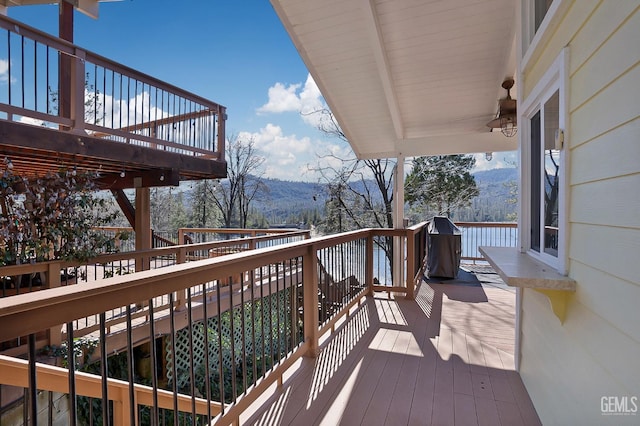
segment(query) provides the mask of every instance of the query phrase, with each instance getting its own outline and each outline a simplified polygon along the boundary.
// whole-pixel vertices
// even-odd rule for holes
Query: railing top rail
[[[45,32],[26,25],[5,15],[0,15],[0,28],[2,28],[20,35],[37,41],[55,48],[60,51],[73,55],[76,46],[72,43],[60,38],[55,37]]]
[[[185,232],[206,233],[235,234],[269,233],[273,234],[282,233],[288,233],[302,231],[296,228],[258,228],[254,229],[240,228],[180,228],[178,229]]]
[[[236,238],[232,239],[200,243],[178,245],[141,250],[102,254],[84,262],[78,261],[53,260],[27,264],[0,266],[0,276],[14,276],[39,272],[47,272],[50,264],[59,264],[62,268],[78,266],[87,263],[107,263],[121,260],[134,259],[146,257],[165,256],[179,253],[181,249],[190,252],[225,247],[236,246],[240,244],[247,244],[251,242],[258,242],[281,239],[285,237],[307,236],[308,231],[295,231],[293,232],[283,233],[276,235],[266,235],[248,238]]]
[[[122,64],[118,63],[93,52],[84,49],[79,46],[19,22],[6,16],[0,15],[0,27],[25,37],[30,38],[59,50],[72,56],[76,56],[76,51],[80,51],[84,52],[85,60],[92,63],[110,68],[155,86],[164,88],[176,94],[208,106],[210,109],[215,110],[220,114],[226,107],[185,90]]]
[[[413,232],[416,232],[427,226],[429,222],[428,221],[424,221],[417,224],[413,225],[408,228],[407,229]]]
[[[517,222],[465,222],[455,221],[454,224],[458,226],[473,227],[483,227],[487,228],[494,227],[498,227],[517,228]]]
[[[0,323],[13,325],[10,327],[0,327],[0,341],[5,341],[19,335],[24,335],[118,307],[181,290],[191,286],[217,279],[221,279],[268,264],[305,255],[311,250],[316,250],[388,232],[382,229],[367,229],[329,236],[321,237],[217,257],[119,276],[81,285],[57,287],[26,294],[21,294],[0,299]],[[389,230],[399,232],[403,230]]]
[[[25,335],[91,315],[139,301],[146,300],[218,278],[223,279],[245,270],[258,267],[275,259],[291,258],[305,254],[307,242],[301,244],[293,243],[266,249],[260,249],[217,257],[114,277],[99,281],[82,285],[59,287],[0,299],[0,322],[15,324],[15,327],[0,327],[0,341],[6,341],[18,335]]]

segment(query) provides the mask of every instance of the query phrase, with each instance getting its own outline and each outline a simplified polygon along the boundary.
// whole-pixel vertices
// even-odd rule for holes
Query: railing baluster
[[[66,324],[67,338],[67,367],[69,374],[68,380],[69,394],[69,407],[70,425],[77,425],[77,401],[76,394],[75,371],[76,367],[74,346],[74,342],[73,321]]]
[[[12,106],[12,67],[11,44],[11,32],[7,31],[7,75],[8,97],[8,104]]]
[[[24,38],[23,34],[20,38],[21,42],[21,77],[21,107],[24,108],[25,106],[25,63],[24,42]]]
[[[210,422],[212,417],[211,408],[211,380],[209,345],[209,338],[208,334],[209,328],[207,306],[208,302],[206,282],[202,284],[202,298],[203,320],[204,351],[205,373],[205,395],[207,402],[207,418],[206,423]]]
[[[36,365],[36,339],[35,334],[31,333],[28,337],[28,348],[29,370],[29,402],[31,423],[33,426],[37,426],[38,421],[37,416],[38,412],[37,405],[37,388]]]
[[[264,266],[260,266],[259,271],[260,293],[260,297],[261,331],[262,353],[261,360],[262,358],[262,377],[264,377],[266,373],[266,345],[265,322],[265,310],[264,287],[264,283],[263,270]]]
[[[192,420],[192,424],[195,425],[196,415],[196,385],[195,381],[194,358],[193,322],[192,310],[193,308],[192,301],[191,289],[190,285],[187,289],[187,312],[188,324],[187,326],[189,342],[189,366],[190,384],[191,398]]]
[[[242,381],[243,388],[242,393],[246,392],[248,387],[247,374],[247,355],[246,351],[247,347],[246,332],[245,309],[245,299],[244,295],[245,283],[245,273],[241,273],[240,278],[240,307],[241,329],[242,355],[242,372],[243,374]]]
[[[228,283],[228,291],[229,309],[228,311],[230,319],[230,335],[231,357],[231,384],[232,400],[234,404],[237,399],[237,390],[236,377],[237,373],[236,366],[235,335],[235,319],[233,297],[233,278],[229,276]]]
[[[34,110],[38,112],[38,79],[37,75],[38,65],[38,61],[37,48],[38,44],[37,41],[34,41],[34,55],[33,59],[34,63],[33,68],[34,66]]]
[[[225,404],[224,381],[224,367],[222,337],[222,326],[221,303],[221,282],[219,279],[216,283],[217,303],[217,323],[218,331],[217,329],[218,341],[219,365],[219,388],[220,394],[221,412],[224,413],[225,411]]]
[[[54,412],[53,399],[53,392],[49,391],[47,392],[48,402],[47,400],[48,407],[47,405],[48,410],[47,415],[48,422],[48,426],[52,426],[53,424],[53,416]]]
[[[175,327],[175,317],[174,292],[169,292],[169,312],[170,336],[172,360],[171,362],[172,380],[172,394],[173,406],[174,424],[178,424],[178,406],[177,395],[178,391],[177,384],[178,380],[177,369],[177,350],[176,339],[177,337]]]
[[[97,113],[98,115],[97,100],[97,79],[98,77],[97,64],[94,64],[93,69],[93,82],[94,96],[90,106],[93,110],[93,123],[90,124],[98,124],[98,120]],[[88,118],[85,110],[85,119]]]
[[[108,425],[110,424],[108,391],[108,370],[107,347],[105,317],[105,313],[103,312],[99,314],[100,336],[100,356],[102,383],[102,412],[103,424]]]
[[[281,343],[281,326],[280,321],[281,315],[280,300],[281,298],[279,286],[280,276],[279,268],[281,264],[279,262],[275,264],[276,289],[276,304],[277,326],[277,345],[278,363],[282,362],[281,361],[282,346]]]
[[[135,398],[134,382],[135,376],[134,357],[132,337],[132,324],[131,305],[127,303],[126,310],[126,323],[127,345],[127,353],[128,389],[128,393],[130,402],[129,407],[129,425],[136,425],[136,418],[137,406]]]
[[[153,405],[151,408],[151,419],[153,425],[158,424],[159,417],[158,396],[157,360],[158,361],[155,338],[156,337],[155,326],[155,311],[153,298],[150,298],[148,302],[149,326],[149,340],[151,364],[151,374],[153,394]],[[173,305],[170,296],[170,305],[169,310],[173,313]],[[173,325],[173,318],[171,318],[171,322]],[[175,350],[173,353],[175,360]],[[175,381],[175,374],[174,376],[174,383]]]
[[[274,295],[273,288],[273,263],[268,265],[269,271],[268,269],[269,276],[268,280],[269,286],[269,336],[269,353],[271,368],[275,365],[274,340],[274,322],[273,313],[274,297],[277,297],[277,293]],[[276,278],[277,281],[277,275]]]
[[[255,383],[258,377],[257,372],[257,361],[256,354],[258,349],[256,343],[256,332],[255,315],[256,311],[255,288],[255,268],[252,268],[250,272],[249,281],[250,288],[251,306],[251,326],[252,352],[251,350],[252,358],[252,382]]]

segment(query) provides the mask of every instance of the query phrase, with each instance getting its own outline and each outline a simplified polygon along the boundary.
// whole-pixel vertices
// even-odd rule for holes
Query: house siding
[[[577,281],[577,292],[570,297],[564,323],[555,317],[545,296],[531,289],[522,291],[520,372],[543,424],[640,424],[640,412],[625,416],[604,416],[601,411],[601,397],[640,397],[640,306],[640,188],[640,0],[615,0],[593,1],[581,0],[573,2],[543,49],[536,62],[528,64],[523,73],[523,95],[528,94],[565,46],[569,46],[569,97],[568,160],[568,275]]]

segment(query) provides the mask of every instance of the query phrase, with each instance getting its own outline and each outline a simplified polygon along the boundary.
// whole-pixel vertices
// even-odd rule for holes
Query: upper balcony
[[[0,155],[13,164],[15,172],[27,177],[65,168],[100,172],[100,187],[107,189],[177,185],[181,181],[225,177],[225,107],[83,49],[71,43],[22,24],[5,16],[0,17]]]

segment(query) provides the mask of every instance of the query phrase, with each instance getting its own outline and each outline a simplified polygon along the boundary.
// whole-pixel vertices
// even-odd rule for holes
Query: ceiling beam
[[[494,132],[478,133],[452,134],[446,135],[407,139],[400,141],[396,141],[394,151],[384,152],[372,152],[357,156],[361,159],[394,158],[400,155],[406,157],[465,154],[473,154],[481,152],[500,152],[513,151],[518,149],[518,139],[514,137],[509,138],[502,135],[500,131],[492,131]]]
[[[157,187],[178,186],[180,183],[180,176],[177,170],[172,169],[158,170],[152,170],[128,172],[123,171],[118,173],[103,174],[95,180],[96,185],[101,189],[118,190],[145,187]]]
[[[365,19],[365,23],[369,36],[371,46],[377,66],[378,72],[387,102],[387,105],[394,128],[397,139],[404,139],[404,124],[402,120],[402,115],[399,107],[388,61],[385,51],[384,42],[380,29],[377,14],[373,0],[362,0]]]

